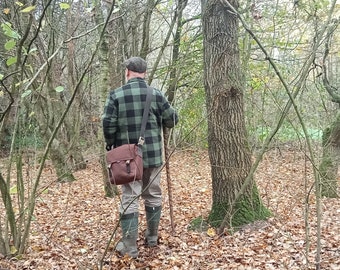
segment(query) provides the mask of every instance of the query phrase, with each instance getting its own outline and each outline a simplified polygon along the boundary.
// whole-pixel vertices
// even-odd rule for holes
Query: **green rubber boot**
[[[161,206],[155,207],[151,207],[145,206],[146,215],[147,223],[147,229],[145,234],[147,246],[152,247],[156,246],[158,243],[158,230],[161,214]]]
[[[137,240],[138,236],[138,211],[137,213],[125,214],[121,216],[121,220],[120,222],[122,230],[123,235],[122,238],[116,247],[116,251],[122,256],[128,255],[129,256],[133,258],[137,258],[138,256]]]

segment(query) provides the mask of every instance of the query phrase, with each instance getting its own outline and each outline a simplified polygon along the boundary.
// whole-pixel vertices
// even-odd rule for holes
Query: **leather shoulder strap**
[[[140,135],[138,143],[138,145],[143,145],[145,140],[144,138],[144,134],[149,113],[150,109],[152,95],[153,91],[151,87],[148,86],[147,91],[147,93],[145,105],[143,113],[142,123],[141,126]]]

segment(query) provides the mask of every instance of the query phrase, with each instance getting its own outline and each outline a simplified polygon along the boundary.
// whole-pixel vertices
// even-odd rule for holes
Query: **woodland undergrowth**
[[[49,187],[38,196],[32,231],[27,252],[21,257],[8,259],[0,258],[0,269],[99,269],[100,261],[104,269],[261,269],[315,269],[316,235],[315,199],[313,191],[307,199],[307,193],[313,186],[313,176],[310,166],[302,153],[287,149],[270,151],[265,156],[255,176],[263,201],[273,214],[268,220],[255,222],[232,234],[227,230],[219,236],[214,229],[202,225],[202,231],[193,231],[189,229],[190,222],[200,216],[204,219],[208,215],[211,204],[211,181],[208,155],[206,151],[177,151],[172,157],[170,163],[175,231],[172,231],[169,209],[169,202],[165,171],[162,175],[163,181],[163,215],[161,221],[159,246],[155,248],[147,248],[144,244],[145,216],[142,202],[140,208],[140,229],[138,242],[140,253],[139,259],[119,258],[113,248],[119,239],[119,229],[115,234],[105,257],[102,256],[117,223],[119,198],[105,198],[100,167],[97,162],[98,158],[89,156],[87,169],[75,173],[77,180],[70,183],[58,183],[52,169],[47,165],[44,171],[42,183]],[[340,269],[340,199],[322,199],[322,240],[321,269],[333,270]],[[306,202],[308,202],[308,221],[305,220]],[[306,237],[306,223],[310,228]],[[306,251],[307,242],[310,248]]]

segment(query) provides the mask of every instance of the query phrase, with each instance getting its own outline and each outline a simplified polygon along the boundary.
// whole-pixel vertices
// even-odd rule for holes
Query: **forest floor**
[[[142,202],[140,215],[139,250],[139,259],[119,258],[113,250],[119,238],[119,231],[113,234],[117,226],[119,198],[105,198],[101,176],[101,170],[95,158],[89,160],[87,169],[75,173],[77,180],[71,183],[57,183],[53,171],[46,166],[42,182],[49,185],[47,191],[41,193],[37,202],[28,249],[22,257],[9,259],[0,258],[0,268],[9,269],[100,269],[100,263],[103,269],[217,269],[260,269],[316,269],[315,264],[317,249],[317,235],[316,202],[313,190],[313,175],[307,160],[302,152],[288,151],[273,150],[267,153],[256,173],[256,180],[264,203],[274,215],[265,222],[256,222],[233,234],[226,232],[218,236],[212,228],[201,232],[188,230],[190,222],[199,216],[207,217],[211,204],[211,179],[207,151],[178,151],[172,156],[170,164],[173,194],[173,205],[175,232],[172,232],[169,207],[169,199],[164,171],[163,214],[161,221],[159,246],[155,248],[144,247],[143,234],[146,226]],[[334,270],[340,268],[340,199],[321,199],[322,214],[321,230],[321,252],[320,269]]]

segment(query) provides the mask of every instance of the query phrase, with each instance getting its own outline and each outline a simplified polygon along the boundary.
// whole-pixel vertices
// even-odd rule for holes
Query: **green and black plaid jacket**
[[[139,138],[144,106],[146,99],[147,89],[147,85],[144,79],[140,78],[132,78],[125,85],[110,92],[106,102],[102,118],[103,130],[106,144],[115,147],[128,143],[137,143]],[[143,147],[143,160],[145,168],[158,167],[162,165],[162,127],[172,128],[178,121],[178,115],[161,91],[154,89],[151,103],[149,116],[144,136],[145,140]]]

